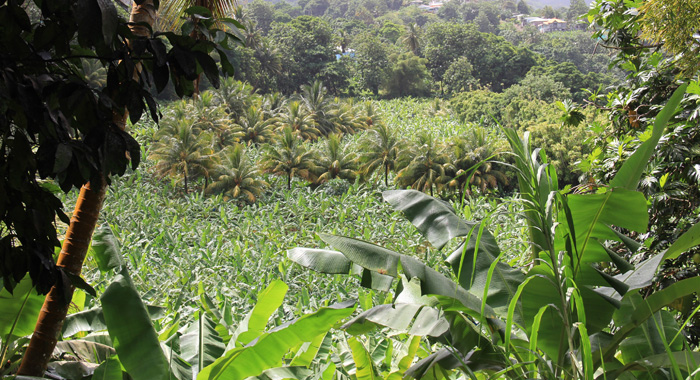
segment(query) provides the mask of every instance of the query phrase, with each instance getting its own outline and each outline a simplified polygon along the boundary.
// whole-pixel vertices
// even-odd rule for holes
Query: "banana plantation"
[[[183,1],[5,0],[0,3],[0,379],[266,380],[641,379],[700,379],[700,94],[697,4],[680,1],[571,1],[570,8],[533,10],[523,1],[441,3],[435,12],[397,1],[303,1],[273,5],[257,0],[243,8],[225,0],[205,4]],[[512,15],[517,12],[578,22],[586,18],[592,28],[550,35]],[[580,45],[609,49],[607,70],[596,51],[575,55]],[[588,32],[595,42],[576,40]]]

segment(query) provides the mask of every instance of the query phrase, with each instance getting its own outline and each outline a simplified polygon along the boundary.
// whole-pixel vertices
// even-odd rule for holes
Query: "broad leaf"
[[[117,356],[113,356],[108,358],[99,365],[95,370],[91,379],[92,380],[121,380],[125,377],[122,372],[122,366]]]
[[[598,364],[602,358],[605,360],[611,357],[616,351],[620,343],[639,326],[647,321],[653,313],[670,304],[679,298],[695,293],[700,287],[700,277],[691,277],[693,278],[684,279],[654,293],[634,307],[635,308],[626,314],[624,323],[614,335],[608,345],[604,348],[599,356],[594,357],[594,364]]]
[[[222,339],[218,334],[216,330],[216,323],[211,320],[206,313],[201,313],[200,318],[191,325],[186,334],[180,336],[180,354],[183,359],[192,365],[195,375],[201,367],[203,368],[211,364],[223,354],[225,350],[225,346]]]
[[[282,357],[286,352],[304,342],[310,341],[319,335],[330,330],[336,324],[353,313],[354,308],[335,309],[331,308],[323,308],[316,312],[303,316],[286,327],[264,335],[258,339],[254,345],[235,349],[228,352],[222,357],[218,359],[211,365],[202,370],[197,377],[198,380],[209,379],[243,380],[251,376],[259,376],[264,370],[279,367],[282,363]]]
[[[664,255],[664,259],[673,259],[677,257],[681,254],[694,247],[700,244],[700,223],[696,223],[687,231],[678,238],[666,251]]]
[[[265,289],[258,295],[256,305],[240,324],[234,333],[228,347],[233,347],[232,342],[241,345],[246,345],[256,338],[261,335],[265,328],[271,315],[280,307],[286,294],[288,287],[283,281],[275,280]]]
[[[259,376],[255,377],[251,377],[250,379],[269,380],[283,380],[287,379],[304,380],[309,378],[313,376],[314,372],[311,370],[301,366],[289,366],[287,367],[283,367],[273,368],[266,370]]]
[[[442,201],[415,190],[395,190],[383,192],[384,199],[396,209],[404,212],[406,217],[438,250],[452,239],[458,237],[467,237],[466,242],[460,245],[447,259],[459,281],[461,286],[480,298],[487,296],[486,302],[497,311],[504,314],[519,285],[525,278],[521,271],[499,261],[500,250],[492,234],[479,223],[468,222],[457,216],[451,206]]]
[[[33,289],[32,282],[29,276],[26,276],[14,287],[12,295],[4,288],[0,290],[0,326],[0,338],[4,343],[11,334],[10,341],[14,338],[20,337],[32,334],[41,308],[43,304],[45,297],[40,295]]]
[[[356,370],[355,375],[358,380],[373,380],[377,378],[373,362],[369,354],[362,343],[354,337],[350,337],[347,341],[349,347],[350,347]]]
[[[458,216],[454,212],[453,208],[448,204],[415,190],[390,190],[382,193],[384,200],[391,204],[397,210],[403,212],[405,216],[428,240],[435,248],[440,249],[452,239],[461,236],[465,236],[470,233],[471,228]]]
[[[122,271],[107,288],[101,297],[101,301],[105,320],[109,333],[121,362],[128,373],[136,380],[150,380],[167,378],[169,366],[161,349],[157,335],[150,320],[148,312],[126,271]]]
[[[415,277],[420,280],[422,295],[441,295],[455,299],[467,308],[473,315],[482,318],[482,303],[480,298],[470,293],[452,280],[448,278],[414,258],[406,255],[402,255],[376,245],[352,238],[321,234],[321,239],[342,253],[353,262],[367,269],[394,276],[398,276],[399,261],[404,273],[409,280]],[[483,317],[488,319],[496,324],[496,312],[487,304],[484,310]]]
[[[69,340],[58,342],[54,351],[54,354],[59,357],[63,357],[67,354],[75,358],[75,360],[98,364],[117,354],[116,353],[115,349],[109,346],[91,341],[81,340]]]
[[[94,232],[91,245],[92,251],[97,263],[99,270],[103,273],[113,269],[118,268],[124,265],[124,263],[118,241],[109,225],[105,224],[97,228]]]
[[[303,343],[290,364],[292,366],[298,366],[309,367],[317,356],[322,345],[328,333],[322,333],[311,341]]]
[[[351,261],[346,258],[342,253],[336,251],[330,250],[306,248],[300,248],[298,247],[287,251],[287,255],[289,259],[305,267],[321,273],[332,274],[348,274],[352,266]]]
[[[106,330],[107,328],[104,317],[102,307],[96,307],[94,308],[68,315],[64,322],[62,330],[62,336],[65,338],[72,336],[80,332],[90,332]],[[163,318],[163,307],[148,305],[147,310],[151,320]]]

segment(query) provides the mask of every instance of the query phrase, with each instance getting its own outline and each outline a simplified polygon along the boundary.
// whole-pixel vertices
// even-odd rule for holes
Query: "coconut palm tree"
[[[233,124],[227,114],[224,106],[214,101],[214,93],[208,91],[201,94],[199,98],[194,100],[189,108],[188,116],[194,119],[194,127],[199,131],[206,131],[211,133],[214,138],[214,145],[220,150],[240,140],[242,136],[242,131],[238,128],[234,128]]]
[[[366,136],[366,142],[363,143],[366,149],[360,158],[363,174],[368,177],[377,169],[382,168],[384,173],[384,183],[388,188],[388,177],[389,171],[395,171],[398,166],[400,153],[403,149],[405,145],[405,141],[401,139],[391,130],[382,123],[376,125],[373,129],[369,130]]]
[[[255,45],[250,47],[254,49],[253,56],[259,61],[261,70],[264,75],[257,77],[260,78],[264,77],[269,78],[276,78],[283,72],[281,52],[265,38],[260,37],[260,39]],[[256,89],[260,87],[260,79],[257,79],[255,85]]]
[[[420,52],[420,27],[416,23],[412,23],[408,25],[405,33],[401,40],[402,43],[407,46],[410,51],[415,55],[418,56]]]
[[[305,107],[303,107],[299,101],[291,101],[287,103],[286,112],[281,115],[279,119],[277,131],[281,131],[285,128],[289,128],[296,134],[304,140],[316,140],[320,134],[319,130],[315,127],[312,119]]]
[[[253,144],[257,145],[269,142],[271,141],[273,134],[273,127],[278,118],[268,117],[264,110],[257,106],[254,105],[249,107],[239,120],[234,126],[239,131],[241,141],[249,145]]]
[[[306,107],[310,114],[315,126],[323,137],[335,131],[335,126],[332,120],[332,109],[330,100],[327,97],[327,91],[320,81],[316,80],[310,85],[302,85],[301,103]]]
[[[231,17],[234,13],[235,5],[235,0],[169,0],[161,2],[157,13],[156,22],[153,29],[157,31],[178,31],[186,20],[184,11],[193,6],[200,6],[208,9],[215,18]]]
[[[365,123],[365,119],[361,116],[359,116],[357,110],[352,101],[340,101],[337,97],[331,105],[331,110],[329,114],[332,123],[334,127],[334,131],[349,134],[353,134],[367,128],[367,124]]]
[[[261,102],[261,106],[269,117],[282,117],[285,110],[285,106],[287,103],[285,96],[278,92],[275,92],[264,95]]]
[[[445,180],[445,166],[449,159],[442,146],[438,145],[435,140],[433,135],[429,133],[424,133],[419,136],[418,143],[403,153],[403,157],[401,160],[408,163],[397,175],[396,180],[400,187],[408,187],[425,192],[427,191],[432,197],[434,194],[433,189],[437,187],[439,191]]]
[[[374,102],[370,100],[365,100],[361,105],[362,113],[361,113],[365,120],[364,121],[368,128],[372,128],[375,125],[382,123],[382,116],[377,109]]]
[[[231,77],[221,81],[219,89],[213,90],[214,100],[225,106],[228,114],[237,120],[237,118],[245,112],[245,110],[256,102],[258,97],[255,93],[255,89],[247,83],[238,81]]]
[[[294,176],[298,176],[307,179],[311,177],[312,170],[314,170],[313,153],[307,149],[303,144],[303,140],[294,134],[291,128],[287,127],[283,129],[281,138],[273,144],[267,145],[266,144],[262,162],[262,167],[265,172],[277,175],[285,175],[287,178],[287,188],[291,190],[291,181]]]
[[[206,189],[207,194],[223,194],[225,199],[237,199],[241,198],[250,203],[254,203],[259,196],[268,185],[264,180],[259,179],[259,171],[250,161],[247,157],[244,145],[240,144],[235,144],[220,152],[221,160],[221,164],[217,166],[213,172],[213,181]]]
[[[212,148],[212,137],[209,132],[197,132],[192,119],[180,119],[169,125],[163,125],[156,135],[156,140],[148,157],[157,162],[155,166],[155,175],[161,178],[168,177],[182,178],[184,182],[184,190],[187,195],[189,189],[188,184],[190,178],[205,177],[205,188],[211,172],[215,167],[217,159]]]
[[[356,154],[348,150],[346,145],[342,143],[342,135],[335,133],[329,135],[315,158],[315,167],[313,171],[316,184],[320,184],[335,178],[339,178],[354,182],[358,173],[358,158]]]
[[[492,137],[484,128],[474,127],[464,135],[454,138],[449,146],[450,162],[446,167],[446,177],[450,178],[447,184],[450,188],[458,191],[461,199],[465,191],[470,195],[473,185],[483,192],[490,188],[495,189],[500,184],[506,185],[508,181],[504,173],[491,160],[501,153],[502,149],[495,145]]]

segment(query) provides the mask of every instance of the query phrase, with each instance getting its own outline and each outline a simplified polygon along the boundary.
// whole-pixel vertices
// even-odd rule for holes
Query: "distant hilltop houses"
[[[414,0],[409,3],[409,5],[415,5],[421,10],[432,13],[437,13],[438,10],[442,7],[444,3],[442,2],[430,2],[427,6],[424,2],[420,0]]]
[[[567,23],[567,21],[556,18],[545,18],[530,16],[523,14],[512,15],[512,19],[517,19],[521,24],[523,26],[533,26],[537,28],[539,32],[544,33],[582,29],[586,29],[586,23]],[[444,5],[444,1],[432,1],[427,4],[421,0],[413,0],[408,3],[403,3],[407,6],[415,6],[422,11],[432,13],[437,13],[440,8]]]
[[[524,15],[516,15],[515,17],[522,21],[522,25],[524,26],[528,25],[536,27],[541,33],[546,33],[551,32],[572,30],[572,27],[569,26],[566,21],[560,19],[554,18],[528,17]],[[581,24],[573,24],[573,28],[580,28]],[[585,25],[582,26],[585,28]]]

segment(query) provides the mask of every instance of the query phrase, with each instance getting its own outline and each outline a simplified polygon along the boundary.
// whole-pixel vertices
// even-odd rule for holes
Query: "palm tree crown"
[[[207,182],[210,174],[216,163],[216,157],[212,148],[212,136],[207,132],[197,132],[191,119],[182,119],[162,126],[156,136],[158,140],[153,146],[149,157],[157,161],[155,168],[156,175],[162,178],[166,176],[183,178],[185,194],[188,192],[188,180],[194,177],[203,176]]]
[[[265,111],[258,106],[252,105],[246,111],[235,126],[241,133],[241,140],[249,145],[252,144],[258,145],[269,142],[272,138],[273,134],[272,128],[278,119],[268,116]]]
[[[312,152],[308,151],[303,144],[303,140],[295,135],[289,127],[283,129],[281,138],[273,144],[266,145],[263,160],[263,171],[277,175],[287,175],[287,187],[291,190],[291,180],[296,175],[303,178],[310,178],[311,172],[314,168]]]
[[[426,133],[420,135],[417,145],[404,152],[402,160],[409,163],[397,175],[396,180],[400,186],[410,186],[414,189],[425,192],[428,191],[433,197],[433,188],[437,186],[439,191],[445,179],[445,166],[448,161],[448,156],[444,151],[444,147],[437,144],[432,134]]]
[[[322,148],[316,158],[314,174],[316,178],[315,182],[318,184],[323,183],[331,179],[338,178],[344,179],[352,182],[356,179],[358,166],[357,163],[357,156],[354,152],[350,152],[342,142],[342,135],[338,134],[331,134],[325,141]]]
[[[368,131],[366,143],[366,149],[361,158],[363,172],[366,176],[370,176],[373,172],[381,167],[384,172],[384,185],[388,187],[388,173],[397,169],[399,156],[402,150],[404,145],[403,141],[398,138],[397,134],[392,131],[382,123],[374,125],[374,128]]]
[[[236,144],[228,147],[220,153],[221,159],[221,164],[217,166],[213,173],[214,182],[206,188],[206,192],[210,194],[223,194],[225,198],[231,198],[236,199],[241,198],[250,203],[254,203],[266,186],[268,186],[267,182],[258,178],[259,174],[258,169],[250,161],[247,157],[245,147],[241,144]]]

